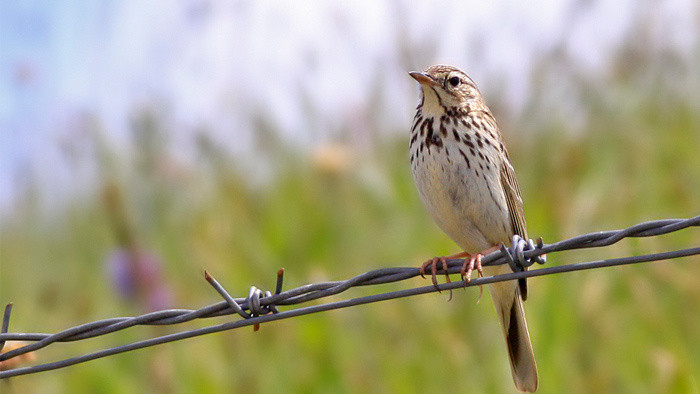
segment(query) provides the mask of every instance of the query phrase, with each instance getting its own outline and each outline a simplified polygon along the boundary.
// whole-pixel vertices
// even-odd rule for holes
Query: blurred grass
[[[121,298],[112,286],[104,260],[119,243],[115,235],[116,215],[104,201],[104,191],[110,188],[122,198],[126,232],[164,261],[165,281],[175,296],[175,307],[196,308],[219,300],[202,278],[202,269],[208,269],[235,295],[245,294],[249,285],[272,289],[277,268],[286,267],[286,288],[323,280],[343,279],[378,267],[416,265],[430,257],[458,250],[431,222],[416,194],[407,162],[407,133],[401,138],[380,140],[371,151],[357,152],[343,145],[318,156],[287,152],[271,133],[263,146],[273,147],[264,161],[276,168],[263,184],[248,180],[249,169],[205,139],[199,142],[200,158],[193,168],[180,167],[162,146],[165,133],[149,122],[141,122],[134,156],[101,150],[103,189],[80,199],[49,218],[40,216],[28,195],[0,228],[0,300],[16,302],[10,330],[18,332],[55,332],[79,323],[120,315],[138,315],[144,306]],[[477,305],[478,291],[457,292],[451,303],[444,294],[421,296],[267,324],[257,333],[244,329],[189,340],[0,383],[3,391],[13,392],[224,392],[233,389],[243,392],[513,392],[504,343],[487,296]],[[608,269],[533,279],[526,308],[540,372],[540,392],[698,392],[700,371],[700,266],[696,257],[669,262]],[[585,133],[575,133],[561,125],[544,124],[534,135],[504,130],[524,195],[530,235],[552,241],[586,232],[624,227],[644,220],[698,215],[700,182],[700,115],[696,108],[675,102],[660,106],[653,102],[622,113],[600,108],[592,115]],[[626,241],[609,248],[550,255],[552,264],[661,251],[700,244],[697,229],[652,239]],[[176,331],[167,327],[135,329],[85,342],[54,346],[36,354],[41,362]],[[382,289],[354,289],[341,297],[360,295]],[[424,284],[420,279],[385,289]]]

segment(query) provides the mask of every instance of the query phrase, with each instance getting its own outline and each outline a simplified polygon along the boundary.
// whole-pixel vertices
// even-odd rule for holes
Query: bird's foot
[[[437,281],[437,275],[438,263],[444,272],[446,279],[446,283],[451,283],[448,272],[448,267],[447,260],[452,259],[460,258],[471,257],[468,253],[464,252],[448,256],[435,257],[432,259],[425,261],[420,268],[420,273],[421,277],[425,278],[425,273],[427,268],[430,267],[432,283],[439,292],[440,290]],[[450,289],[450,295],[449,300],[453,299],[452,298],[452,292]]]
[[[465,284],[465,285],[471,281],[471,276],[474,269],[476,269],[478,273],[478,277],[483,277],[483,269],[482,262],[483,256],[487,255],[495,251],[499,250],[500,244],[491,247],[473,255],[466,254],[465,261],[460,272],[461,277]]]
[[[500,245],[495,245],[481,252],[474,255],[467,255],[468,257],[465,261],[460,271],[460,275],[465,286],[471,281],[471,276],[474,269],[476,269],[478,273],[479,278],[483,277],[483,269],[482,262],[483,256],[487,255],[495,251],[499,250]],[[479,297],[477,303],[479,302],[483,293],[483,287],[479,285],[480,292]]]

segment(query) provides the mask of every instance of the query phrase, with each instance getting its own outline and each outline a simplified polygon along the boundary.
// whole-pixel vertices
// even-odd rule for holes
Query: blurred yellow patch
[[[36,359],[34,352],[30,352],[12,358],[4,361],[0,361],[0,371],[3,371],[13,369],[20,367],[25,364],[28,364],[32,362]],[[22,342],[12,341],[8,341],[3,348],[2,354],[16,349],[26,345],[28,343]]]
[[[344,174],[352,165],[352,153],[348,147],[340,144],[328,144],[319,146],[313,151],[312,156],[314,167],[324,174],[335,175]]]

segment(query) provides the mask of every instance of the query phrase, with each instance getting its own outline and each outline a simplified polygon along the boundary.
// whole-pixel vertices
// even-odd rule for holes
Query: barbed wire
[[[36,333],[8,333],[12,303],[5,308],[0,335],[0,352],[6,341],[36,341],[0,354],[0,362],[38,350],[57,342],[72,342],[105,335],[135,326],[152,325],[175,325],[198,319],[237,314],[245,319],[160,336],[49,363],[0,371],[0,379],[57,369],[116,354],[202,335],[253,325],[257,329],[263,323],[309,314],[433,292],[481,285],[503,281],[597,268],[664,260],[700,254],[700,247],[695,247],[658,253],[569,264],[531,270],[524,269],[535,263],[544,264],[547,254],[561,251],[608,246],[628,237],[648,237],[666,234],[690,227],[700,227],[700,216],[685,219],[668,219],[645,222],[621,230],[603,231],[586,234],[550,244],[544,244],[541,239],[535,242],[514,236],[510,247],[501,246],[500,250],[483,257],[483,266],[509,264],[515,272],[511,273],[474,279],[469,282],[451,282],[387,292],[282,311],[277,307],[299,304],[335,295],[357,286],[375,285],[401,281],[421,275],[419,268],[415,267],[384,268],[370,271],[347,280],[304,285],[287,291],[282,291],[284,269],[278,270],[276,292],[264,291],[252,286],[246,298],[234,298],[205,270],[205,278],[225,300],[196,310],[180,309],[161,310],[134,317],[120,317],[101,320],[76,326],[54,334]],[[443,275],[459,273],[463,264],[464,259],[452,259],[447,261],[447,271],[440,269],[436,273]]]

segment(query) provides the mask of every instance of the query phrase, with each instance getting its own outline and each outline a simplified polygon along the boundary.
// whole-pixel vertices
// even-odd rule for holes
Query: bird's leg
[[[487,255],[491,253],[500,249],[500,243],[499,245],[495,245],[478,253],[474,255],[471,255],[469,259],[465,259],[465,261],[460,272],[461,277],[465,284],[470,282],[472,273],[475,268],[478,272],[478,277],[483,277],[483,273],[482,260],[483,256]]]
[[[500,244],[491,247],[481,252],[471,256],[468,260],[466,259],[460,271],[461,278],[465,285],[471,281],[471,275],[475,267],[478,273],[478,277],[483,277],[482,259],[484,255],[487,255],[499,249],[500,248]],[[481,298],[483,294],[483,288],[481,285],[479,286],[480,292],[479,296],[477,304]]]
[[[431,267],[431,273],[432,283],[439,292],[439,289],[436,277],[437,273],[437,266],[439,262],[442,268],[445,273],[447,283],[451,283],[448,272],[447,260],[451,259],[464,258],[472,257],[466,252],[463,252],[448,256],[436,257],[432,259],[425,261],[420,268],[420,273],[421,277],[425,278],[425,271],[427,267]],[[450,291],[450,300],[452,294]]]

